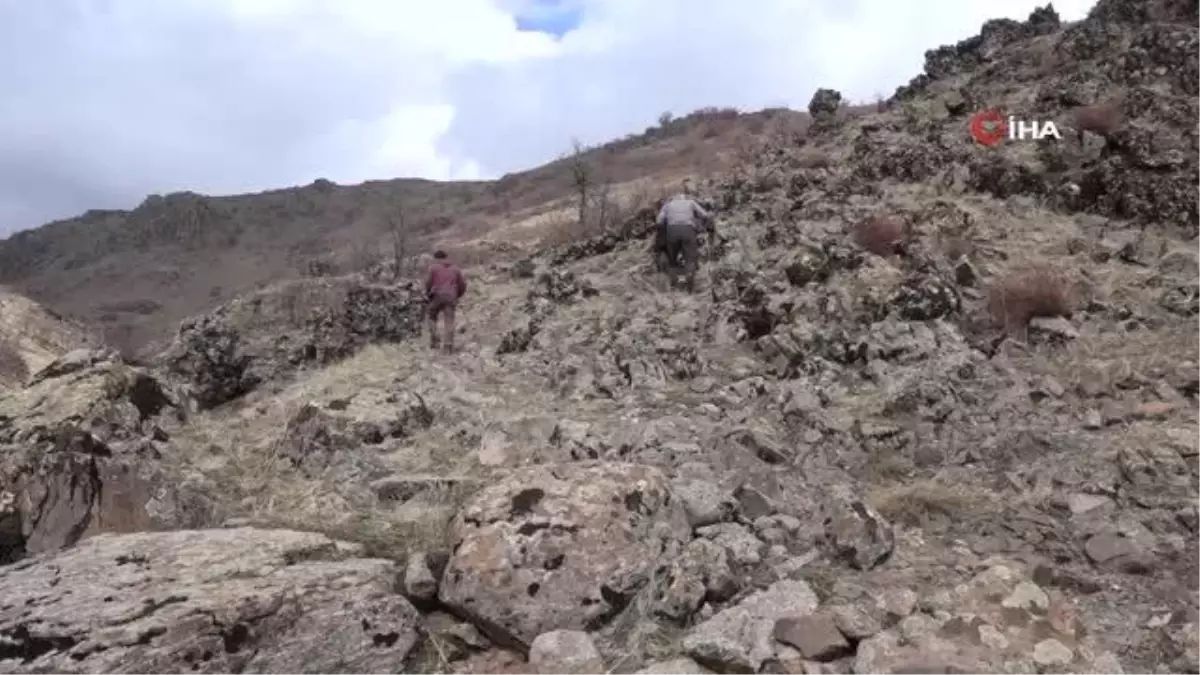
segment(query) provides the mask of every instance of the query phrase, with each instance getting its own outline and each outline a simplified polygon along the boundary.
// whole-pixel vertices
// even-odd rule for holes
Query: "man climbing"
[[[436,350],[439,346],[439,338],[437,330],[437,322],[439,315],[444,317],[444,334],[440,342],[446,353],[452,353],[457,303],[466,291],[467,285],[464,273],[455,265],[447,260],[447,254],[441,250],[434,252],[434,263],[430,268],[425,285],[425,292],[428,303],[428,311],[431,348]]]
[[[698,233],[703,224],[711,228],[712,216],[693,199],[690,184],[685,181],[683,185],[683,191],[667,200],[660,210],[656,221],[658,228],[658,240],[664,244],[670,272],[672,286],[676,285],[675,273],[681,261],[684,269],[686,282],[685,287],[690,294],[694,289],[694,282],[698,261]]]

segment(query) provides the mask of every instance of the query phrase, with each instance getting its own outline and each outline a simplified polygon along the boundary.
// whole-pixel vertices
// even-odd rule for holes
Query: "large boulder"
[[[343,358],[367,343],[404,340],[421,331],[422,296],[412,285],[373,285],[355,276],[330,278],[310,278],[284,282],[238,298],[205,315],[184,320],[173,343],[158,357],[164,368],[186,382],[193,402],[201,409],[219,405],[306,364],[321,365]]]
[[[243,528],[96,536],[66,552],[36,557],[0,569],[0,672],[121,673],[158,672],[312,672],[398,672],[417,640],[418,611],[393,590],[398,571],[392,561],[357,557],[359,548],[310,533]]]
[[[525,650],[538,635],[553,630],[596,630],[619,613],[648,579],[659,558],[675,556],[690,534],[682,504],[675,498],[663,473],[648,466],[614,463],[575,463],[561,465],[539,465],[517,471],[479,492],[451,523],[454,552],[444,573],[440,601],[486,628],[494,639]]]
[[[35,375],[33,384],[0,399],[0,562],[72,545],[84,537],[103,532],[127,532],[194,525],[205,518],[207,503],[198,483],[168,472],[164,454],[170,451],[168,430],[178,423],[175,394],[149,373],[124,364],[110,353],[68,353]]]

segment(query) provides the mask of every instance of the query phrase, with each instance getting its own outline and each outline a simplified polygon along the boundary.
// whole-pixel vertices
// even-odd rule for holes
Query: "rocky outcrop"
[[[35,302],[0,287],[0,391],[22,387],[31,375],[70,351],[97,346],[99,340],[82,326],[56,314]]]
[[[478,623],[496,639],[526,649],[535,637],[551,630],[596,630],[619,614],[648,580],[656,560],[674,557],[688,537],[687,519],[664,476],[654,468],[629,464],[579,463],[537,466],[517,471],[479,492],[454,519],[452,537],[455,550],[446,568],[439,596],[442,602]]]
[[[162,458],[170,451],[168,430],[178,425],[177,396],[148,372],[126,365],[107,352],[76,352],[50,364],[34,378],[35,383],[0,400],[0,495],[8,493],[7,525],[0,528],[0,559],[15,559],[26,553],[50,551],[74,544],[82,538],[102,532],[130,532],[148,529],[194,525],[206,518],[208,505],[202,483],[170,471]]]
[[[81,673],[204,672],[382,673],[400,671],[418,639],[418,613],[393,587],[398,571],[391,561],[361,558],[356,547],[310,533],[242,528],[96,536],[66,552],[32,558],[0,569],[0,671]]]
[[[413,286],[389,286],[369,284],[354,276],[329,278],[303,279],[278,284],[247,296],[240,297],[210,313],[183,322],[173,343],[158,359],[165,369],[185,382],[190,396],[198,408],[209,408],[234,399],[263,383],[281,377],[305,365],[323,365],[344,357],[367,343],[404,340],[421,332],[422,297]]]

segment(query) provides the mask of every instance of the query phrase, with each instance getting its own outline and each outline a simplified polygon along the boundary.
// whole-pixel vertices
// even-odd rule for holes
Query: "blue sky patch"
[[[532,0],[525,11],[515,16],[518,29],[524,31],[547,33],[556,37],[561,37],[578,26],[582,19],[583,10],[582,4],[575,0]]]

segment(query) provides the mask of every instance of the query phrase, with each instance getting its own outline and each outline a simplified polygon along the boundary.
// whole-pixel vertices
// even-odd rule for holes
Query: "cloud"
[[[817,86],[832,86],[859,100],[890,91],[920,71],[925,49],[967,37],[996,14],[1023,19],[1038,3],[1024,0],[995,5],[965,0],[759,0],[752,4],[733,0],[447,0],[427,3],[366,0],[71,0],[26,2],[0,0],[0,126],[0,234],[95,208],[131,208],[148,194],[187,189],[212,194],[247,192],[310,182],[320,176],[343,183],[404,175],[443,179],[487,177],[534,166],[563,152],[573,136],[592,143],[642,129],[666,109],[681,114],[706,105],[756,108],[783,103],[802,108]],[[1065,19],[1081,18],[1092,0],[1072,0],[1056,5]]]

